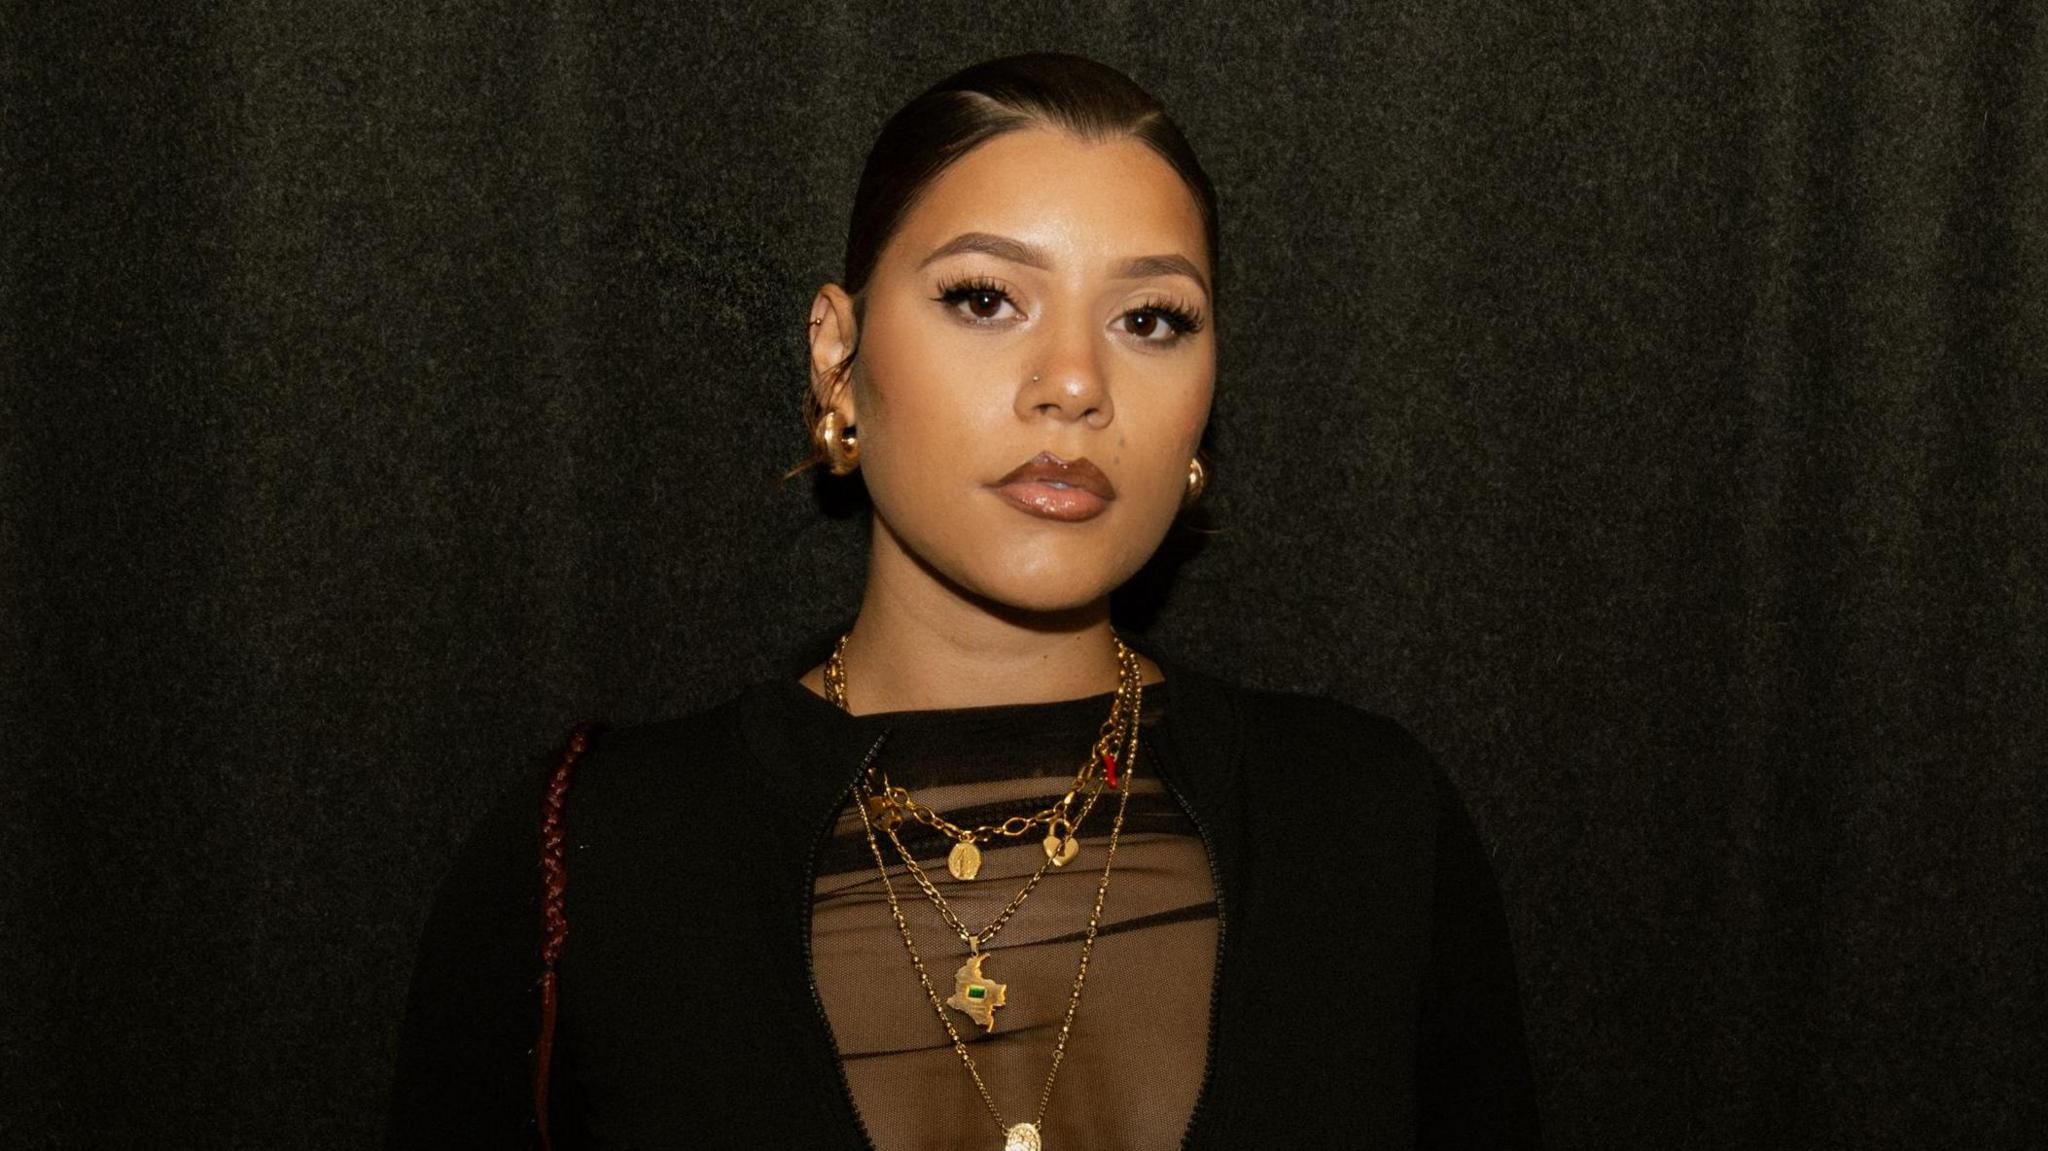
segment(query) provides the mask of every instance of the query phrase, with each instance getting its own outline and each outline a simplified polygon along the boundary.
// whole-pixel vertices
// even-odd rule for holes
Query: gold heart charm
[[[1064,838],[1055,834],[1046,836],[1042,843],[1043,850],[1055,867],[1063,867],[1078,855],[1080,848],[1078,839],[1070,835]]]

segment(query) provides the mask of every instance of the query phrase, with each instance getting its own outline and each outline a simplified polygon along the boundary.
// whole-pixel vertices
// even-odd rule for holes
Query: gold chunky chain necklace
[[[1045,845],[1047,862],[1041,864],[1023,890],[983,932],[969,932],[903,846],[891,823],[885,833],[942,916],[969,946],[968,960],[956,973],[954,997],[942,1002],[918,953],[880,847],[875,811],[891,809],[873,801],[890,798],[890,790],[872,791],[854,804],[908,955],[931,1004],[1004,1140],[1004,1151],[1042,1151],[1042,1125],[1084,987],[1129,800],[1137,755],[1142,693],[1135,654],[1114,635],[1120,670],[1117,704],[1104,735],[1114,732],[1120,738],[1106,750],[1099,739],[1092,758],[1061,803],[1069,803],[1091,775],[1096,756],[1106,763],[1105,776],[1090,791],[1080,813],[1070,821],[1060,812],[1066,838],[1049,835]],[[1121,792],[1068,1003],[1033,1120],[1007,1125],[946,1009],[949,1004],[993,1031],[995,1007],[1003,1005],[1008,986],[986,978],[980,969],[987,957],[979,949],[1019,907],[1050,864],[1064,863],[1073,857],[1074,829],[1095,803],[1105,784]],[[842,710],[846,710],[842,638],[827,669],[828,694]],[[870,751],[864,773],[872,782],[880,741]],[[1124,720],[1126,685],[1129,689],[1127,724]],[[1123,778],[1116,779],[1119,750]]]
[[[956,841],[948,856],[948,872],[963,882],[977,877],[981,861],[980,845],[998,836],[1018,838],[1043,825],[1049,831],[1041,846],[1056,867],[1071,862],[1079,847],[1073,832],[1079,820],[1072,815],[1072,805],[1100,763],[1110,789],[1118,787],[1117,750],[1126,738],[1126,715],[1141,682],[1142,668],[1135,653],[1112,632],[1119,668],[1119,682],[1109,715],[1068,790],[1049,807],[1028,817],[1012,817],[1000,823],[964,828],[913,798],[906,789],[890,785],[884,773],[878,779],[870,767],[867,803],[870,816],[885,831],[893,834],[906,815]],[[822,671],[827,697],[843,710],[848,710],[844,654],[851,632],[841,635]]]
[[[883,828],[896,853],[927,899],[950,928],[969,946],[970,957],[990,943],[1002,927],[1030,895],[1050,867],[1063,865],[1077,855],[1079,829],[1101,794],[1102,785],[1099,781],[1091,790],[1073,821],[1065,844],[1049,843],[1037,868],[1019,891],[991,921],[978,931],[970,930],[954,911],[914,855],[905,846],[893,826]],[[994,1026],[993,1007],[1000,1004],[981,1001],[977,998],[958,1008],[989,1030]]]

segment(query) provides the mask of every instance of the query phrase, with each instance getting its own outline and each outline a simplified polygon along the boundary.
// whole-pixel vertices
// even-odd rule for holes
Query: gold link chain
[[[1124,823],[1138,751],[1138,731],[1142,699],[1142,690],[1133,693],[1118,806],[1112,825],[1103,866],[1069,998],[1046,1079],[1043,1084],[1032,1126],[1041,1129],[1081,998],[1111,876],[1121,829]],[[889,907],[917,976],[945,1030],[999,1131],[1009,1130],[963,1039],[953,1024],[917,950],[882,853],[876,829],[863,798],[856,795],[854,805],[866,830],[866,839],[886,892]],[[1118,639],[1119,656],[1129,651]],[[1089,802],[1101,791],[1098,785]],[[949,914],[949,924],[959,922]],[[843,697],[843,670],[840,689]]]
[[[906,789],[891,785],[883,773],[876,785],[871,767],[869,793],[894,810],[929,827],[956,842],[979,844],[1000,836],[1016,839],[1056,820],[1072,823],[1072,802],[1093,777],[1096,767],[1126,741],[1124,717],[1129,705],[1130,686],[1142,681],[1136,654],[1113,635],[1119,666],[1119,683],[1110,714],[1103,723],[1089,755],[1065,793],[1048,808],[1027,817],[1011,817],[998,824],[985,824],[970,828],[961,827],[913,798]],[[825,665],[823,678],[828,698],[843,710],[848,710],[844,654],[851,632],[840,637]]]

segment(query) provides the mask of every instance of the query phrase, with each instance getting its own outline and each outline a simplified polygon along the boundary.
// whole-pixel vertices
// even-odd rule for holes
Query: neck
[[[879,546],[872,555],[861,611],[847,639],[848,705],[853,714],[1039,702],[1077,698],[1115,690],[1118,676],[1107,595],[1073,609],[1056,612],[1026,612],[995,605],[954,586],[902,554],[887,557]]]

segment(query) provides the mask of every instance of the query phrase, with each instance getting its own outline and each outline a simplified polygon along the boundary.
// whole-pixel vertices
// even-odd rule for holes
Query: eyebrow
[[[1050,268],[1050,259],[1040,248],[1012,238],[985,232],[971,231],[960,234],[931,252],[917,265],[921,269],[943,258],[963,253],[976,252],[1043,270]],[[1130,279],[1164,275],[1182,275],[1192,279],[1201,287],[1205,296],[1210,294],[1208,282],[1194,263],[1178,253],[1132,257],[1113,269],[1113,278]]]

